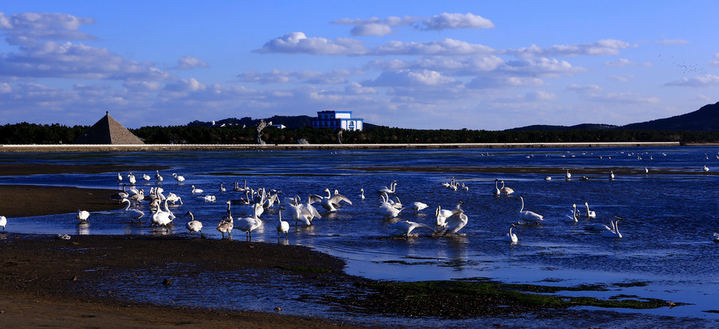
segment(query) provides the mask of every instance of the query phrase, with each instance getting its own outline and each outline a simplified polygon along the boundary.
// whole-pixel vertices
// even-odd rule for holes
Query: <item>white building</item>
[[[352,131],[363,131],[363,118],[352,118],[352,111],[319,111],[317,118],[312,121],[312,128],[319,128],[342,129]]]

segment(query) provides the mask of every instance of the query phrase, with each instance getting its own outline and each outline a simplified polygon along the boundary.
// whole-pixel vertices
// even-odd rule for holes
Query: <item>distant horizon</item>
[[[532,125],[574,125],[591,122],[618,126],[683,114],[715,102],[719,91],[719,47],[713,34],[719,2],[703,0],[685,3],[662,1],[649,3],[613,1],[594,3],[566,1],[508,3],[500,1],[411,2],[342,2],[178,3],[167,1],[108,3],[37,1],[5,3],[0,19],[0,125],[24,122],[44,124],[90,125],[107,110],[128,128],[158,125],[180,125],[207,118],[252,117],[310,115],[324,109],[351,110],[371,124],[412,129],[446,129],[503,130]]]

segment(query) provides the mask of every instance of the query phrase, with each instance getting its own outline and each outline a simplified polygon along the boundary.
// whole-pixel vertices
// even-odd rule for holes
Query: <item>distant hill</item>
[[[667,118],[648,121],[619,126],[603,124],[590,124],[586,123],[571,126],[549,125],[533,125],[509,129],[506,131],[523,131],[536,130],[550,131],[573,130],[597,130],[616,129],[639,130],[662,130],[685,131],[719,131],[719,101],[718,103],[705,105],[698,110],[688,113]]]
[[[515,128],[509,129],[507,131],[545,130],[547,131],[570,130],[593,130],[614,129],[619,126],[604,124],[593,124],[585,123],[571,126],[549,125],[533,125]]]
[[[646,130],[674,130],[697,131],[719,131],[719,101],[718,103],[705,105],[698,110],[688,113],[667,118],[648,121],[644,122],[630,124],[620,127],[623,129]]]
[[[272,124],[283,124],[289,129],[295,129],[305,127],[312,127],[312,120],[316,118],[305,115],[295,116],[276,116],[278,115],[267,118],[263,118],[268,125],[271,121]],[[240,119],[232,118],[223,119],[215,122],[215,126],[247,126],[245,127],[257,126],[261,119],[253,119],[250,117],[244,117]],[[188,123],[188,126],[204,126],[208,127],[212,126],[212,122],[195,121]],[[370,129],[377,126],[366,122],[364,124],[364,129]]]

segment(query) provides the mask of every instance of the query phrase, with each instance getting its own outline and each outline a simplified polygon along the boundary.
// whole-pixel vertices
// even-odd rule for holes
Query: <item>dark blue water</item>
[[[171,209],[179,216],[189,210],[205,225],[204,233],[211,238],[221,238],[215,227],[225,212],[224,202],[244,195],[232,190],[232,182],[247,180],[248,186],[281,189],[283,198],[311,193],[323,195],[324,188],[337,189],[351,199],[354,204],[316,221],[312,228],[292,228],[287,243],[310,246],[348,261],[347,273],[378,279],[417,280],[481,277],[503,281],[552,285],[607,284],[610,292],[581,292],[576,294],[605,297],[622,294],[659,298],[693,305],[642,311],[616,311],[716,320],[719,315],[704,311],[719,310],[719,287],[719,244],[712,242],[712,233],[718,230],[719,176],[701,174],[703,164],[719,172],[718,147],[674,147],[661,149],[653,148],[462,150],[263,151],[234,152],[1,154],[0,161],[69,164],[129,164],[141,166],[168,166],[173,169],[163,170],[165,194],[173,192],[181,196],[186,204]],[[391,238],[388,223],[379,212],[376,190],[394,181],[398,181],[397,194],[405,205],[419,200],[431,206],[422,213],[402,212],[400,218],[434,225],[434,207],[452,208],[461,200],[470,223],[461,231],[465,236],[435,238],[427,236],[407,240]],[[8,231],[27,233],[111,234],[184,234],[187,218],[179,217],[173,229],[159,233],[145,225],[129,224],[128,215],[120,211],[92,213],[89,227],[79,228],[74,214],[9,219]],[[0,184],[26,184],[118,188],[115,171],[103,174],[38,175],[0,178]],[[606,173],[589,175],[589,182],[576,179],[565,181],[558,173],[548,182],[544,173],[513,173],[514,169],[527,167],[569,168],[618,168],[642,170],[649,167],[649,174],[620,175],[610,182]],[[518,226],[519,244],[510,246],[504,239],[511,224],[517,221],[521,194],[525,199],[527,208],[546,216],[542,226]],[[509,168],[504,172],[466,172],[368,171],[356,168],[375,167],[490,167]],[[277,209],[264,213],[265,227],[253,233],[253,241],[276,242]],[[625,219],[619,225],[623,239],[609,238],[585,228],[594,223],[608,224],[616,215]],[[581,211],[586,200],[598,218],[569,222],[573,202]],[[495,178],[500,178],[516,191],[513,197],[493,197]],[[469,191],[453,191],[440,186],[454,177],[468,186]],[[192,184],[217,197],[214,204],[190,193]],[[170,175],[174,171],[188,178],[184,184],[177,184]],[[623,288],[612,284],[644,281],[646,285]],[[156,182],[144,183],[137,171],[138,185],[147,191]],[[358,198],[360,188],[365,188],[367,199],[363,201]],[[229,192],[218,192],[219,182],[224,182]],[[235,230],[234,239],[244,239],[244,233]],[[288,206],[282,217],[291,219]]]

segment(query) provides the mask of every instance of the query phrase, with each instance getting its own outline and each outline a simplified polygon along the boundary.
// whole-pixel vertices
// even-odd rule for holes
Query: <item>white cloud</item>
[[[598,92],[602,90],[598,85],[584,85],[570,84],[567,88],[568,90],[580,93],[593,93]]]
[[[444,13],[427,18],[406,16],[402,17],[391,16],[386,18],[381,18],[373,17],[365,19],[356,19],[344,18],[332,22],[333,24],[352,25],[351,34],[355,36],[381,36],[389,34],[393,32],[393,28],[398,27],[412,25],[415,29],[424,31],[452,29],[475,28],[493,28],[494,24],[489,20],[481,16],[470,13],[463,14],[459,13]]]
[[[606,66],[614,67],[631,66],[643,66],[647,67],[652,66],[652,62],[642,62],[640,63],[632,61],[626,58],[621,58],[612,61],[608,61],[603,64]]]
[[[468,88],[482,89],[495,88],[511,87],[534,86],[540,86],[544,84],[542,79],[531,77],[511,77],[489,75],[485,76],[481,76],[474,79],[467,84]]]
[[[501,71],[512,75],[538,76],[555,77],[563,75],[570,75],[578,72],[582,72],[586,69],[579,67],[575,67],[569,62],[552,58],[528,58],[508,62],[500,68]]]
[[[165,85],[164,90],[176,92],[193,92],[203,90],[208,87],[193,78],[187,79],[180,79],[173,81],[169,82]]]
[[[689,78],[682,78],[682,79],[666,83],[665,85],[668,86],[694,87],[711,87],[719,85],[719,75],[706,74],[706,75]]]
[[[603,92],[602,88],[597,85],[583,85],[571,84],[566,88],[569,90],[575,92],[584,98],[591,101],[605,103],[632,104],[652,104],[659,103],[659,99],[656,97],[645,96],[630,92],[608,93]]]
[[[342,38],[331,40],[325,38],[315,37],[308,37],[302,32],[293,32],[280,37],[276,38],[265,43],[263,47],[254,51],[261,53],[300,53],[320,55],[359,55],[366,54],[367,50],[363,44],[357,40]]]
[[[417,28],[421,30],[441,30],[448,29],[471,28],[493,28],[494,24],[489,20],[483,17],[469,13],[464,14],[456,13],[441,13],[443,14],[433,16],[418,23]]]
[[[351,94],[359,95],[362,94],[376,94],[377,92],[374,88],[362,86],[361,84],[354,82],[352,82],[346,85],[345,89],[346,93]]]
[[[352,74],[349,70],[335,70],[328,72],[321,72],[309,70],[297,71],[290,71],[272,70],[274,71],[264,73],[250,72],[244,72],[238,75],[239,80],[244,82],[266,84],[301,82],[312,84],[340,84],[346,82],[346,78]]]
[[[609,78],[616,81],[621,82],[627,82],[634,78],[634,75],[629,74],[627,75],[611,75]]]
[[[370,54],[377,55],[443,55],[447,56],[468,55],[479,55],[493,53],[494,51],[492,48],[484,45],[446,38],[438,41],[420,42],[413,42],[391,41],[372,50]]]
[[[552,93],[543,91],[533,91],[525,94],[524,99],[527,101],[547,101],[556,99],[556,95]]]
[[[206,67],[209,65],[197,58],[189,56],[184,56],[179,59],[177,65],[173,69],[184,70],[201,67]]]
[[[715,53],[717,54],[714,54],[714,60],[710,63],[713,65],[719,66],[719,53]]]
[[[95,38],[78,30],[82,25],[94,23],[94,19],[79,17],[67,14],[57,13],[34,13],[30,12],[6,16],[4,13],[0,12],[0,30],[6,34],[6,40],[13,45],[25,44],[28,40],[43,39],[84,40],[94,39]]]
[[[403,87],[410,86],[433,86],[455,82],[454,78],[442,76],[442,74],[436,71],[426,70],[413,71],[409,70],[402,70],[400,71],[390,71],[381,73],[377,79],[366,83],[363,85],[372,86]]]
[[[507,53],[522,57],[535,56],[567,56],[590,55],[615,55],[619,54],[620,49],[628,48],[632,45],[624,41],[613,39],[605,39],[590,43],[567,45],[554,45],[548,48],[542,48],[534,44],[528,47],[516,49],[517,50],[506,50]]]
[[[662,40],[656,41],[656,44],[665,45],[682,45],[689,44],[689,42],[688,40],[678,39],[664,39]]]
[[[389,34],[393,32],[392,28],[396,27],[409,25],[421,18],[419,18],[406,16],[402,17],[391,16],[383,19],[373,17],[366,19],[353,19],[345,18],[331,22],[334,24],[354,25],[350,33],[355,36],[380,36]]]

